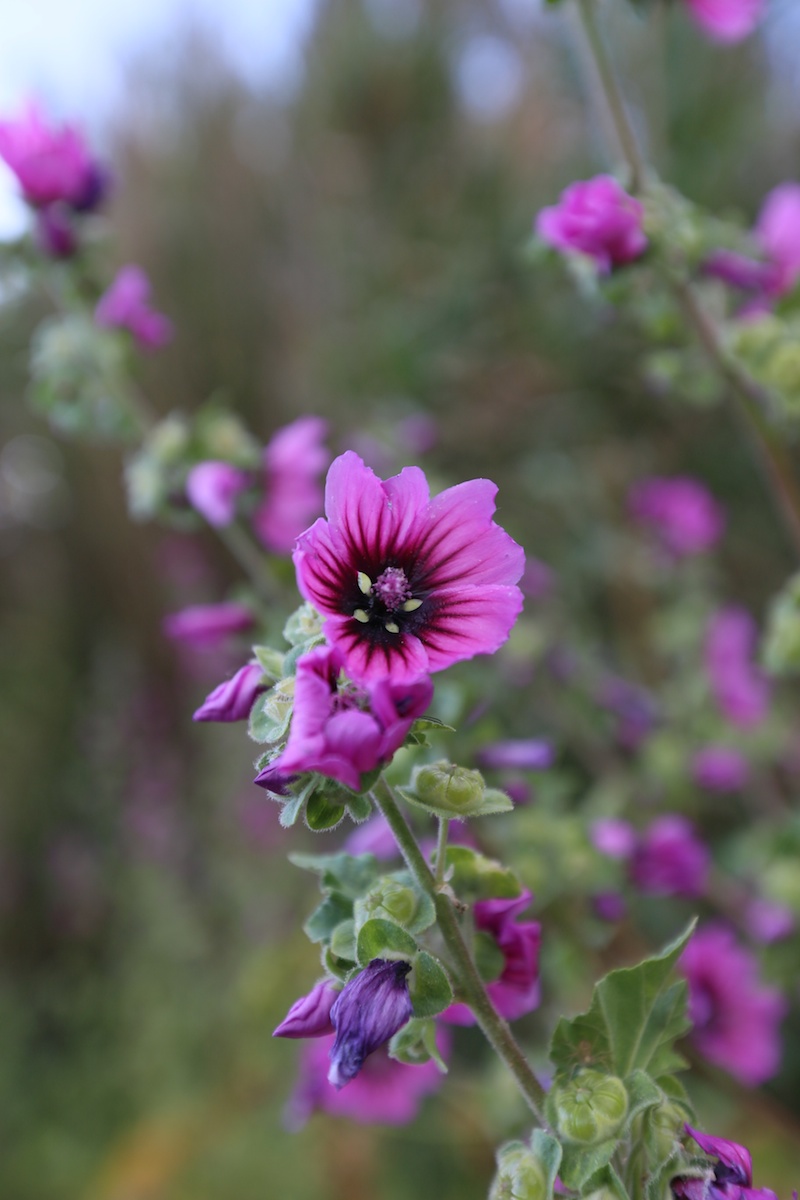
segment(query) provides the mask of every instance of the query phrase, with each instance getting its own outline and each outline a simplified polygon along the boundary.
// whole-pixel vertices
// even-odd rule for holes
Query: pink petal
[[[479,653],[493,653],[507,640],[512,626],[522,609],[523,597],[518,587],[488,586],[481,588],[448,588],[436,594],[437,610],[431,626],[423,633],[430,671],[441,670],[455,662],[470,658]]]
[[[497,486],[489,480],[477,479],[468,481],[448,489],[436,497],[429,505],[426,532],[417,549],[418,558],[424,567],[424,575],[418,583],[423,587],[446,587],[467,576],[471,586],[486,584],[514,584],[522,577],[525,561],[524,551],[493,519]]]
[[[398,684],[412,681],[429,670],[429,655],[421,640],[414,635],[405,633],[392,636],[391,643],[384,645],[369,641],[363,635],[362,627],[354,619],[346,617],[330,617],[323,624],[325,635],[334,645],[339,646],[346,661],[347,673],[355,680],[367,682],[376,681],[388,675]]]

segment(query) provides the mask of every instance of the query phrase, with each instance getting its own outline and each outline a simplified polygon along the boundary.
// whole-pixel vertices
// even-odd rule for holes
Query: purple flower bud
[[[642,892],[659,895],[701,896],[705,890],[710,859],[707,849],[697,837],[690,822],[681,816],[669,814],[655,820],[641,840],[631,864],[631,877]]]
[[[529,770],[541,770],[549,768],[553,764],[554,754],[552,744],[546,739],[510,739],[485,745],[478,751],[477,760],[481,767],[496,769]]]
[[[38,105],[32,101],[18,118],[0,122],[0,157],[16,175],[26,201],[38,209],[62,200],[77,209],[85,209],[85,198],[91,190],[100,169],[91,157],[81,133],[69,125],[58,127],[48,125]]]
[[[193,721],[210,721],[231,722],[248,719],[254,701],[258,695],[265,691],[267,685],[262,683],[263,669],[256,663],[250,663],[239,669],[233,677],[221,683],[208,695],[203,703],[193,714]]]
[[[732,747],[717,745],[709,745],[696,753],[692,761],[691,768],[693,778],[696,784],[708,791],[723,794],[739,791],[746,785],[749,779],[750,771],[748,760],[741,752]]]
[[[355,1078],[367,1057],[392,1037],[411,1017],[413,1011],[406,978],[412,967],[407,961],[373,959],[363,971],[346,985],[331,1008],[330,1017],[336,1032],[336,1039],[330,1052],[331,1064],[328,1080],[338,1090]]]
[[[298,999],[292,1006],[284,1019],[273,1032],[273,1037],[300,1038],[311,1038],[327,1036],[335,1031],[330,1017],[331,1009],[340,992],[326,978],[314,985],[310,993]]]
[[[630,858],[636,847],[637,839],[635,830],[629,822],[619,818],[600,818],[593,822],[590,828],[590,837],[593,844],[599,852],[611,858],[618,859],[625,859]]]
[[[223,642],[228,635],[246,631],[252,628],[256,620],[249,606],[235,602],[225,602],[217,604],[190,606],[178,612],[168,615],[163,619],[162,628],[167,637],[197,647],[209,647]]]
[[[250,484],[250,475],[226,462],[218,461],[207,461],[194,466],[187,475],[185,487],[188,499],[195,509],[215,528],[225,527],[232,522],[236,514],[236,503],[238,495]]]
[[[543,209],[536,218],[536,233],[544,241],[564,254],[583,254],[593,259],[600,273],[607,273],[614,267],[623,265],[641,256],[649,243],[642,229],[644,210],[641,202],[628,194],[613,177],[602,175],[589,180],[572,183],[562,194],[558,205]]]
[[[679,476],[670,478],[655,477],[641,481],[632,488],[629,497],[629,509],[635,520],[651,529],[667,552],[678,558],[700,554],[712,548],[722,535],[725,525],[725,517],[722,508],[704,485],[692,478]]]
[[[168,318],[150,307],[151,285],[145,272],[137,265],[127,265],[120,270],[110,286],[100,299],[95,311],[95,321],[99,326],[125,328],[131,333],[142,349],[153,350],[160,348],[171,340],[173,331],[172,323]]]

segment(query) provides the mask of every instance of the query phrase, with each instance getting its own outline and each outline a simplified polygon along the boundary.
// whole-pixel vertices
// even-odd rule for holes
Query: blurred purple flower
[[[552,766],[555,757],[552,743],[546,739],[508,739],[484,745],[477,753],[477,760],[480,766],[488,769],[531,770],[543,770]]]
[[[690,822],[679,815],[668,814],[656,819],[640,839],[630,864],[631,879],[642,892],[667,896],[700,897],[706,889],[710,858],[708,850],[697,836]]]
[[[239,669],[231,678],[224,681],[211,692],[193,715],[193,720],[198,721],[232,722],[248,719],[253,704],[257,696],[267,690],[267,685],[263,681],[263,670],[258,663],[250,663]]]
[[[634,752],[650,734],[658,722],[658,711],[654,698],[643,688],[615,676],[609,676],[602,682],[597,695],[598,702],[618,719],[614,735],[617,744],[625,751]]]
[[[115,327],[127,329],[142,348],[147,350],[158,349],[171,340],[174,328],[168,318],[150,307],[151,285],[145,272],[137,265],[128,265],[121,268],[111,285],[100,299],[95,310],[95,322],[102,327]]]
[[[421,1065],[407,1065],[390,1058],[385,1048],[379,1048],[366,1060],[358,1074],[346,1088],[337,1091],[327,1080],[333,1037],[311,1041],[303,1047],[298,1083],[287,1108],[287,1126],[293,1130],[301,1128],[316,1109],[366,1124],[402,1125],[414,1120],[424,1095],[438,1090],[445,1078],[432,1059]],[[448,1053],[449,1041],[446,1031],[440,1027],[437,1031],[437,1048],[442,1055]]]
[[[474,921],[477,930],[489,934],[495,941],[504,958],[504,965],[499,978],[488,984],[486,989],[497,1012],[507,1020],[514,1020],[534,1010],[540,1002],[539,969],[539,953],[541,938],[541,926],[539,922],[519,922],[516,917],[529,906],[533,897],[530,891],[525,890],[517,899],[494,899],[475,902]],[[469,1007],[459,1003],[450,1006],[441,1017],[456,1026],[473,1024],[475,1019]]]
[[[57,203],[39,210],[36,219],[35,235],[37,243],[42,252],[52,259],[67,259],[75,253],[78,244],[72,214],[65,204]]]
[[[526,563],[524,572],[520,582],[520,587],[527,598],[535,601],[545,599],[553,589],[555,576],[551,568],[538,559],[530,555],[526,555]]]
[[[344,851],[352,855],[373,854],[378,860],[389,860],[399,857],[399,852],[395,838],[385,817],[379,812],[361,825],[357,826],[348,836],[343,846]]]
[[[609,891],[595,894],[592,898],[592,908],[599,919],[612,923],[620,922],[626,916],[627,906],[624,897],[618,892]]]
[[[340,1090],[355,1078],[367,1057],[385,1043],[411,1019],[413,1012],[407,980],[412,964],[402,960],[373,959],[364,970],[348,982],[336,998],[330,1010],[330,1019],[336,1031],[336,1037],[330,1052],[331,1066],[328,1075],[328,1081]]]
[[[91,156],[82,135],[72,126],[48,126],[38,105],[32,101],[20,116],[0,123],[0,156],[17,177],[27,202],[38,209],[62,201],[77,210],[85,211],[99,203],[103,189],[103,174]]]
[[[641,256],[647,248],[648,241],[642,229],[644,209],[641,203],[627,193],[613,177],[602,175],[589,180],[572,183],[562,194],[558,205],[541,210],[535,221],[536,234],[546,243],[565,254],[582,254],[592,258],[601,273],[608,273],[613,267],[623,265]]]
[[[436,420],[430,414],[422,412],[413,413],[399,421],[395,430],[396,438],[408,453],[416,457],[428,453],[435,447],[439,440],[439,429]]]
[[[276,431],[263,451],[264,497],[252,517],[254,531],[264,546],[275,553],[289,554],[297,538],[320,512],[324,503],[320,477],[331,457],[324,444],[328,424],[322,419],[314,416],[305,416]]]
[[[747,785],[750,775],[750,765],[745,755],[733,747],[722,745],[709,745],[697,751],[692,760],[691,767],[692,776],[696,784],[707,791],[723,794],[739,791]]]
[[[759,260],[731,250],[721,249],[711,254],[703,266],[704,272],[751,295],[740,315],[757,314],[769,310],[774,301],[792,290],[800,274],[800,184],[784,183],[772,190],[765,199],[753,231],[753,237],[764,257]]]
[[[766,12],[767,0],[684,0],[692,18],[712,40],[724,43],[738,42],[751,34]]]
[[[624,860],[629,858],[633,855],[637,844],[637,835],[633,826],[627,821],[617,818],[601,818],[594,821],[590,827],[590,837],[593,844],[598,851],[611,858]]]
[[[705,486],[693,478],[678,476],[674,477],[653,477],[636,483],[629,493],[629,508],[634,519],[646,526],[656,535],[663,549],[678,558],[696,555],[711,549],[722,535],[726,523],[723,510]]]
[[[255,623],[254,613],[247,605],[236,602],[224,602],[216,604],[190,606],[165,617],[162,622],[162,628],[167,637],[194,647],[209,647],[218,645],[230,635],[251,629]]]
[[[428,675],[399,683],[383,677],[363,692],[350,687],[339,691],[339,679],[343,666],[342,656],[334,646],[317,646],[300,658],[297,664],[294,707],[287,744],[282,754],[257,776],[255,782],[274,791],[276,775],[286,777],[313,771],[328,776],[355,790],[360,788],[362,775],[388,762],[403,742],[413,723],[429,706],[433,693],[433,686]]]
[[[679,968],[689,983],[689,1014],[694,1026],[692,1038],[702,1054],[748,1086],[756,1086],[773,1076],[781,1065],[781,1047],[779,1025],[787,1007],[779,990],[763,986],[758,977],[757,959],[738,943],[730,930],[720,925],[708,925],[697,930],[679,961]]]
[[[238,495],[252,483],[252,474],[222,461],[204,461],[191,468],[186,479],[186,494],[193,507],[215,528],[225,527],[233,521],[236,514],[236,504]]]
[[[760,942],[767,944],[790,937],[795,931],[796,927],[795,913],[787,906],[759,897],[753,899],[748,905],[744,914],[744,924],[751,937]]]
[[[300,1038],[314,1038],[326,1036],[335,1032],[330,1015],[332,1006],[340,994],[340,990],[334,987],[328,978],[318,982],[307,995],[299,998],[291,1007],[286,1016],[273,1032],[273,1037]]]
[[[705,1154],[718,1158],[711,1178],[680,1176],[673,1178],[670,1184],[673,1194],[681,1200],[778,1200],[774,1192],[767,1188],[757,1189],[752,1188],[752,1160],[749,1152],[745,1147],[728,1140],[703,1134],[686,1123],[685,1130],[697,1143]]]
[[[748,612],[740,607],[730,606],[718,611],[712,618],[707,631],[705,646],[705,666],[714,698],[725,717],[733,724],[743,728],[748,728],[758,724],[766,717],[770,698],[770,687],[767,679],[754,661],[754,653],[758,637],[758,630],[755,622]]]

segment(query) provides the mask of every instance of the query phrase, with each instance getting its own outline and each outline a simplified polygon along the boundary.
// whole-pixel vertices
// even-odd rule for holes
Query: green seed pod
[[[498,1169],[489,1194],[489,1200],[547,1200],[548,1189],[547,1180],[544,1169],[528,1147],[521,1143],[514,1142],[501,1149],[498,1155]]]
[[[419,902],[418,895],[413,889],[394,880],[386,878],[377,881],[365,896],[357,900],[355,906],[356,923],[359,928],[366,920],[374,918],[387,919],[407,928],[416,914]]]
[[[628,1108],[628,1097],[624,1084],[618,1077],[604,1074],[595,1070],[583,1070],[571,1081],[554,1089],[552,1100],[555,1124],[561,1137],[566,1141],[587,1145],[591,1145],[608,1140],[618,1132],[624,1121]]]
[[[480,807],[484,798],[485,784],[480,772],[457,766],[444,761],[421,767],[415,775],[413,785],[420,802],[440,812],[458,817],[468,816]]]

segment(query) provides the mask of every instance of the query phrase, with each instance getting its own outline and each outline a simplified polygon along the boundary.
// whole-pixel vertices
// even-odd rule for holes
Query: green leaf
[[[336,827],[343,819],[345,810],[343,806],[330,802],[324,790],[315,790],[307,802],[305,815],[306,823],[311,830],[318,832],[327,831]]]
[[[355,923],[352,919],[340,923],[333,931],[330,941],[330,951],[336,958],[354,962],[356,957],[356,946]]]
[[[364,968],[375,958],[387,960],[403,958],[409,960],[414,958],[418,950],[415,940],[401,927],[393,922],[383,919],[372,919],[364,923],[359,931],[357,941],[357,961]]]
[[[563,1155],[559,1171],[560,1180],[569,1188],[581,1190],[586,1182],[599,1171],[607,1166],[618,1145],[618,1140],[616,1137],[598,1145],[587,1147],[569,1145],[563,1146]]]
[[[448,1069],[439,1052],[436,1042],[436,1023],[431,1019],[420,1020],[413,1018],[393,1036],[388,1045],[389,1056],[401,1062],[412,1065],[420,1065],[432,1059],[443,1074],[447,1073]]]
[[[334,892],[325,898],[304,924],[303,929],[310,941],[315,942],[329,941],[336,927],[343,921],[352,919],[353,911],[352,901],[343,895]]]
[[[270,647],[262,645],[257,645],[252,647],[254,655],[265,675],[273,684],[283,677],[285,673],[283,664],[284,654]]]
[[[630,1200],[628,1192],[624,1184],[610,1164],[604,1167],[592,1177],[588,1182],[587,1192],[595,1193],[601,1190],[614,1196],[619,1200]]]
[[[547,1182],[547,1195],[552,1195],[555,1180],[560,1168],[563,1151],[562,1146],[556,1138],[542,1130],[537,1128],[533,1132],[530,1142],[531,1149],[538,1162],[544,1168]]]
[[[661,1103],[663,1099],[663,1092],[653,1081],[645,1071],[636,1069],[624,1082],[628,1095],[628,1112],[626,1122],[626,1129],[630,1127],[634,1119],[646,1110]]]
[[[683,1068],[684,1060],[673,1050],[674,1042],[691,1027],[687,1015],[687,986],[685,980],[672,981],[673,967],[694,930],[694,920],[686,931],[660,954],[633,967],[614,970],[596,985],[589,1011],[571,1020],[562,1017],[557,1026],[551,1044],[551,1059],[558,1069],[567,1071],[576,1066],[596,1065],[624,1078],[639,1068],[655,1077]]]
[[[445,862],[449,873],[448,879],[455,893],[467,903],[490,898],[517,898],[522,892],[521,884],[512,870],[468,847],[451,845],[446,848]]]
[[[290,862],[297,867],[321,874],[321,886],[324,890],[337,891],[353,900],[364,894],[372,884],[378,875],[378,864],[373,854],[354,856],[342,852],[337,854],[325,855],[298,853],[290,853],[288,857]]]
[[[424,1018],[436,1016],[450,1006],[453,1001],[453,993],[448,977],[437,959],[425,951],[420,951],[415,958],[413,969],[409,979],[409,992],[412,1002],[415,1018]]]
[[[346,802],[347,811],[352,820],[356,823],[361,823],[369,818],[372,814],[372,804],[367,795],[360,793],[352,793],[348,798]]]

